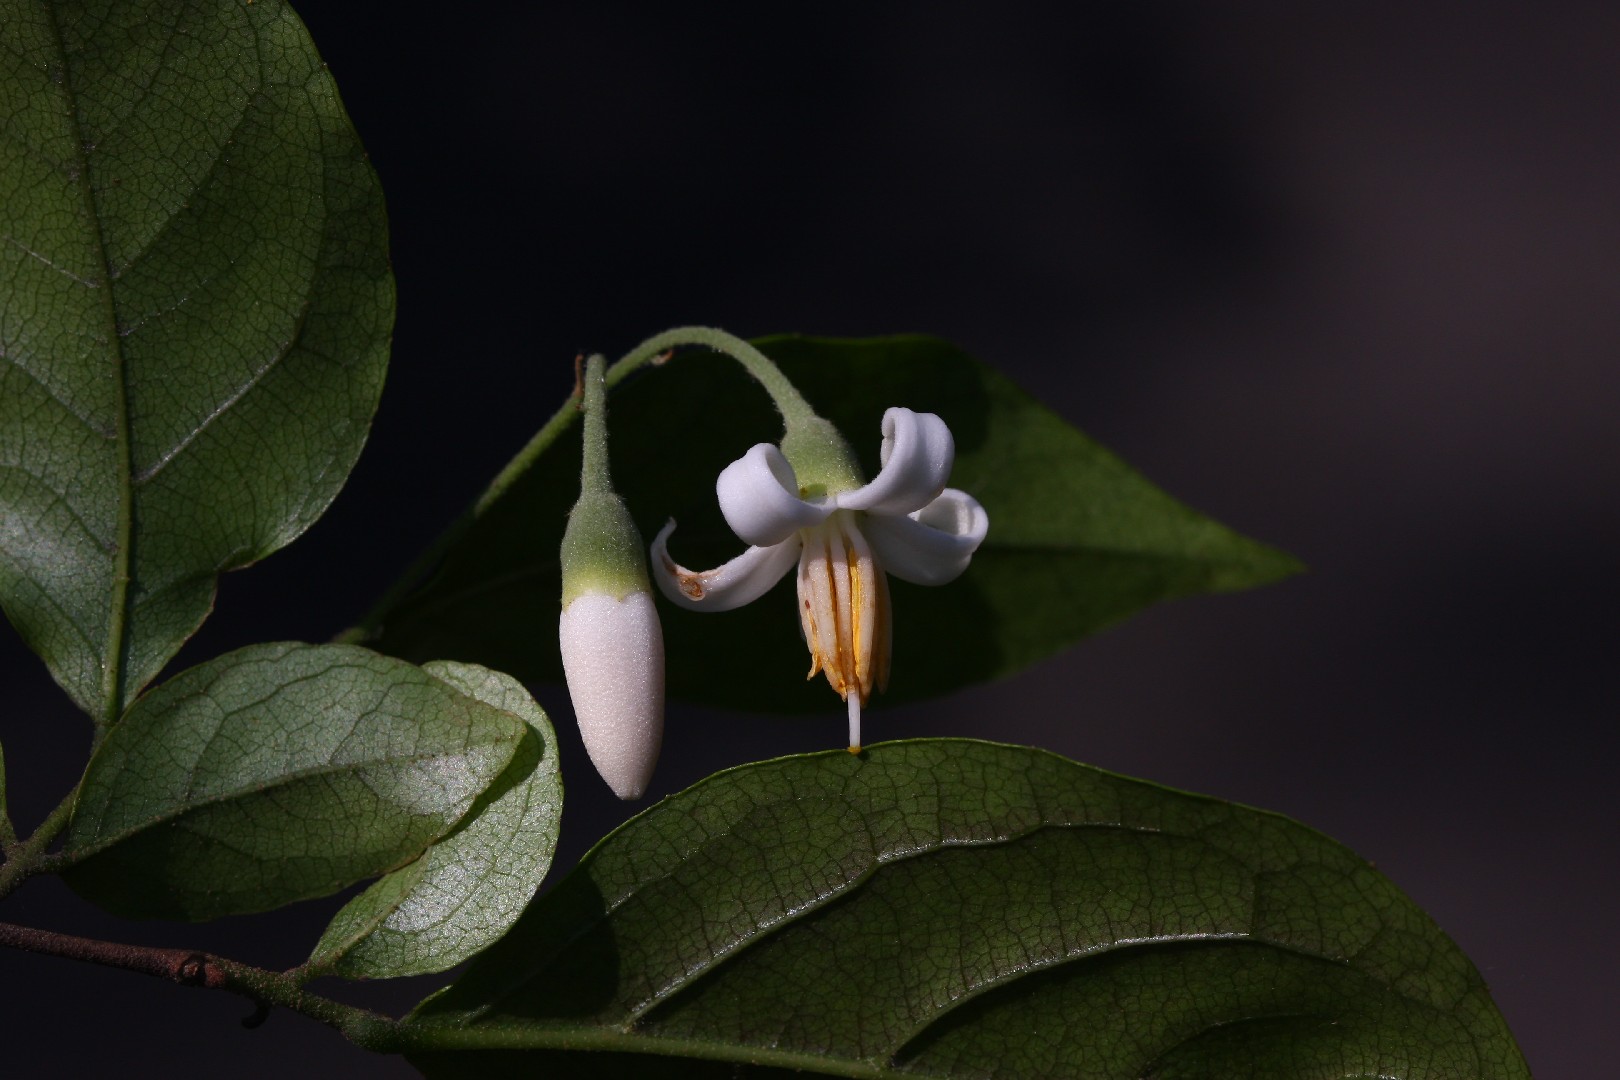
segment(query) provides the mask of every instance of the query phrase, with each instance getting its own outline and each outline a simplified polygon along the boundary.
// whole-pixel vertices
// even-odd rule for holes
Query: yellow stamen
[[[808,678],[823,672],[830,686],[849,704],[851,749],[859,751],[859,714],[875,686],[886,686],[890,663],[889,593],[886,579],[861,531],[854,514],[839,511],[820,525],[804,531],[798,579],[801,622],[812,659]]]

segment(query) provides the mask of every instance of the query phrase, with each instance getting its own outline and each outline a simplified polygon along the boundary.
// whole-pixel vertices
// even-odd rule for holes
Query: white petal
[[[776,446],[762,442],[722,470],[717,481],[717,495],[721,511],[731,528],[745,543],[760,547],[768,547],[781,543],[800,529],[820,523],[835,508],[830,504],[812,504],[799,497],[797,479],[791,466]]]
[[[920,585],[940,585],[955,579],[967,568],[973,554],[985,538],[988,527],[988,515],[977,501],[962,491],[947,488],[931,503],[908,516],[866,515],[860,526],[872,546],[882,569],[903,580]]]
[[[925,506],[945,488],[954,460],[954,440],[946,424],[936,414],[915,412],[904,408],[890,408],[885,413],[882,424],[883,438],[881,453],[882,468],[870,483],[854,491],[841,493],[836,500],[840,507],[878,514],[908,514]]]
[[[647,788],[659,755],[663,728],[664,656],[662,637],[652,595],[634,591],[621,600],[609,595],[588,594],[575,598],[560,615],[559,638],[568,689],[587,752],[602,777],[621,799],[638,799]]]
[[[709,611],[729,610],[748,603],[766,592],[796,564],[801,546],[797,532],[777,545],[751,547],[740,555],[712,570],[695,572],[677,564],[667,553],[667,539],[677,524],[671,519],[651,544],[651,574],[665,596],[678,605],[692,610]]]

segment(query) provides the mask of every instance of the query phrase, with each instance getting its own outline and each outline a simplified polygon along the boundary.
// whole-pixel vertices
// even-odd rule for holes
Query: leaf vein
[[[18,465],[0,464],[0,470],[21,474],[39,482],[41,486],[55,498],[52,505],[62,507],[94,546],[105,551],[110,548],[109,542],[100,538],[84,519],[64,492],[54,487],[46,478]]]
[[[1139,1073],[1140,1080],[1152,1080],[1155,1072],[1164,1061],[1182,1047],[1207,1036],[1214,1031],[1241,1026],[1247,1024],[1300,1019],[1319,1019],[1329,1023],[1331,1019],[1314,1013],[1294,1012],[1283,1012],[1272,1014],[1260,1014],[1223,1020],[1209,1024],[1181,1038],[1143,1065]],[[1346,1077],[1340,1080],[1350,1080]]]
[[[41,148],[16,133],[11,125],[0,127],[0,133],[9,144],[19,148],[31,159],[48,168],[51,172],[65,176],[71,176],[71,165],[51,157]]]
[[[165,452],[152,464],[135,476],[133,482],[138,487],[146,485],[194,443],[213,423],[224,415],[252,391],[294,351],[302,335],[306,319],[313,303],[313,295],[306,297],[301,307],[292,333],[286,345],[275,350],[267,361],[233,392],[220,403],[175,445]]]
[[[0,354],[0,362],[4,362],[40,387],[49,399],[59,406],[81,426],[99,438],[109,440],[116,438],[116,432],[110,432],[81,413],[71,404],[65,400],[46,382],[16,357]]]
[[[1041,821],[1027,828],[991,837],[968,839],[947,838],[910,848],[878,853],[865,869],[841,884],[790,909],[774,920],[756,926],[757,933],[712,950],[713,955],[655,991],[642,1001],[628,1007],[626,1013],[631,1023],[639,1021],[660,1004],[697,983],[731,957],[757,944],[761,940],[808,916],[863,885],[884,868],[902,862],[954,849],[995,847],[1008,845],[1047,829],[1120,831],[1164,835],[1163,830],[1114,822],[1049,822]],[[605,912],[581,929],[579,937],[633,897],[633,891],[606,908]],[[637,886],[637,892],[648,885],[670,878],[683,860],[668,872]]]
[[[102,287],[102,282],[82,277],[63,267],[58,265],[47,256],[29,247],[16,238],[8,234],[3,238],[9,243],[46,266],[53,271],[67,277],[71,280],[92,289],[98,289]]]
[[[198,197],[214,179],[222,163],[253,109],[259,105],[264,97],[262,89],[255,89],[241,112],[233,122],[226,136],[215,148],[215,155],[202,175],[187,189],[179,210],[170,214],[152,234],[116,268],[109,267],[109,280],[116,282],[143,260],[184,215],[192,200]]]

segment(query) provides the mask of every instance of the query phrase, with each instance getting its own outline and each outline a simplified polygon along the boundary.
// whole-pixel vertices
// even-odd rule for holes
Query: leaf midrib
[[[342,966],[360,945],[384,928],[390,919],[417,896],[418,880],[394,902],[377,910],[361,929],[327,952],[334,973],[343,974]],[[487,907],[478,891],[490,878],[499,874],[501,869],[497,859],[485,873],[466,876],[469,883],[456,903],[446,909],[443,917],[423,929],[395,932],[417,944],[424,939],[438,935],[445,924],[456,924],[456,917],[473,904],[475,913]],[[534,791],[526,791],[524,805],[515,816],[515,826],[507,831],[511,840],[528,820],[528,811],[532,807]],[[457,828],[431,843],[412,864],[425,866],[425,861],[436,847],[449,842],[460,832],[460,822]],[[391,977],[413,974],[429,974],[430,971],[396,971]],[[420,965],[422,955],[418,952],[415,962]]]
[[[117,457],[118,507],[114,534],[113,565],[106,638],[101,659],[102,673],[100,714],[94,717],[98,743],[122,713],[126,624],[128,616],[133,540],[133,474],[126,358],[123,352],[105,236],[90,175],[90,163],[72,72],[55,4],[45,4],[57,56],[62,66],[61,91],[73,138],[74,171],[71,178],[78,189],[86,228],[91,232],[100,273],[99,296],[104,319],[105,350],[114,367],[115,431],[112,436]]]
[[[93,846],[75,849],[70,846],[66,852],[74,861],[85,859],[113,845],[162,825],[175,823],[197,810],[253,795],[264,795],[307,780],[356,772],[380,766],[412,764],[449,756],[457,756],[456,750],[409,754],[398,757],[384,757],[340,765],[329,763],[280,774],[269,782],[189,801],[173,812],[152,818],[108,836],[97,836]],[[524,735],[520,730],[510,738],[503,737],[483,743],[469,744],[460,753],[466,753],[476,746],[495,746],[509,742],[514,750]],[[510,755],[502,767],[510,763]]]

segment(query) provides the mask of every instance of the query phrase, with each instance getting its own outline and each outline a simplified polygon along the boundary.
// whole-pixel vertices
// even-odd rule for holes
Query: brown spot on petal
[[[664,568],[682,594],[695,601],[701,600],[706,594],[706,587],[702,579],[705,575],[687,570],[679,565],[666,552],[659,555]]]

